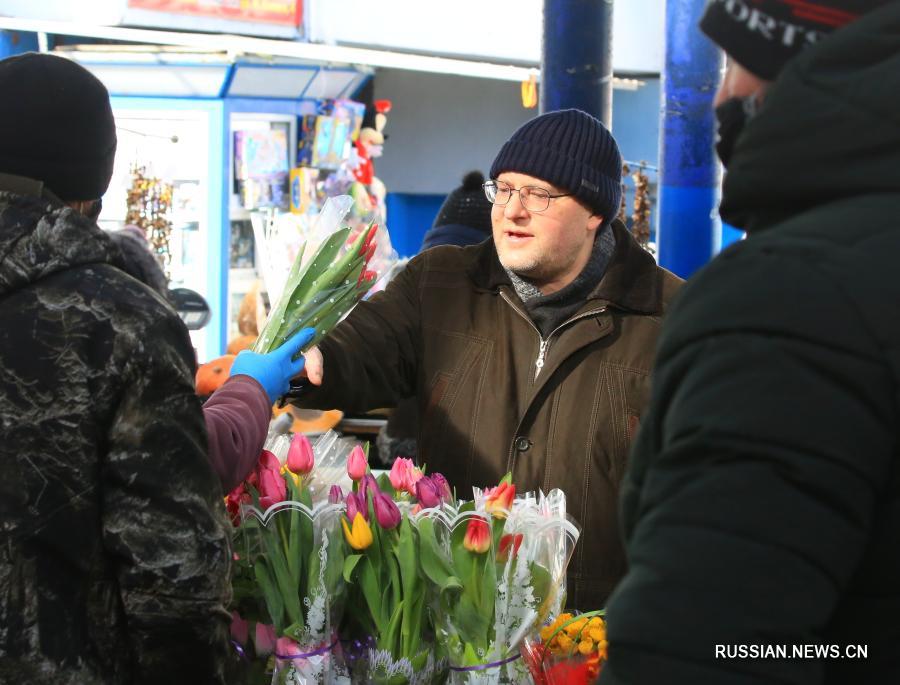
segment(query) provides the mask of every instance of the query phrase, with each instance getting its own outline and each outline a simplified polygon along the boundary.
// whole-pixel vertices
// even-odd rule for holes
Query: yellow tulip
[[[361,513],[357,512],[352,523],[352,532],[347,523],[346,518],[342,517],[342,523],[345,537],[350,545],[353,549],[359,551],[367,549],[373,542],[373,536],[370,527]]]

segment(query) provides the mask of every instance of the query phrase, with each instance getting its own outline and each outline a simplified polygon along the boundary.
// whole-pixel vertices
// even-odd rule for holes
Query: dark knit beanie
[[[600,121],[585,112],[573,108],[543,114],[523,124],[502,147],[491,167],[490,174],[493,179],[505,171],[525,174],[539,178],[572,193],[594,211],[603,216],[606,223],[615,218],[620,208],[622,160],[618,147],[613,137]]]
[[[775,79],[784,65],[807,46],[815,43],[827,34],[851,22],[866,12],[886,4],[889,0],[709,0],[700,25],[701,30],[739,64],[760,78],[771,81]]]
[[[459,225],[474,228],[482,232],[487,236],[492,233],[491,214],[492,204],[487,200],[483,187],[485,179],[482,173],[476,170],[466,174],[462,180],[462,185],[450,192],[441,207],[433,223],[433,228],[448,225]]]
[[[0,108],[0,172],[38,180],[62,200],[70,201],[99,199],[105,193],[112,175],[116,144],[116,130],[108,93],[103,84],[85,68],[66,58],[43,53],[26,53],[0,60],[0,91],[3,95],[3,104]]]

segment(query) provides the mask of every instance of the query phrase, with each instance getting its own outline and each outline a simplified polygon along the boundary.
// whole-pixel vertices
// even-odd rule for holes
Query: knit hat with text
[[[709,0],[699,28],[739,64],[760,78],[771,81],[775,79],[784,65],[807,46],[815,43],[829,33],[853,21],[861,15],[886,4],[890,0]]]
[[[567,109],[542,114],[519,127],[502,147],[490,169],[490,176],[495,179],[505,171],[520,173],[536,177],[572,193],[595,212],[603,216],[606,223],[615,218],[619,210],[621,199],[622,158],[614,138],[600,121],[582,110]]]

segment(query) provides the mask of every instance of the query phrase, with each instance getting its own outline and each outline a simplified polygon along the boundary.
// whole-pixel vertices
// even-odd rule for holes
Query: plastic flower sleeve
[[[294,486],[288,478],[288,489],[294,499],[277,502],[264,511],[254,504],[241,506],[242,527],[246,546],[244,553],[253,567],[276,637],[273,685],[309,685],[332,682],[335,677],[345,675],[343,665],[336,652],[337,630],[346,595],[342,572],[345,550],[340,524],[342,505],[323,502],[311,506],[308,493]]]
[[[352,482],[348,476],[346,467],[348,455],[359,442],[351,437],[344,437],[340,433],[330,430],[311,440],[315,461],[314,469],[304,478],[305,487],[309,490],[312,503],[327,499],[329,490],[332,485],[339,485],[345,492],[350,490]],[[266,441],[264,448],[274,454],[283,465],[286,460],[292,437],[290,435],[274,435]]]
[[[336,325],[369,290],[378,278],[378,273],[370,268],[370,263],[378,248],[376,240],[379,229],[373,224],[351,236],[351,229],[340,225],[349,208],[348,198],[341,196],[327,201],[317,223],[316,232],[328,235],[308,259],[307,250],[301,249],[293,263],[284,285],[254,346],[256,352],[271,352],[303,327],[314,327],[317,333],[305,348],[312,347]],[[389,242],[382,229],[382,239]]]
[[[516,498],[509,510],[487,513],[484,500],[424,510],[410,517],[418,531],[420,563],[428,581],[438,643],[445,645],[451,673],[450,683],[528,683],[528,671],[520,657],[519,644],[562,603],[565,592],[565,571],[579,534],[578,525],[565,514],[564,495],[556,491],[547,496]]]

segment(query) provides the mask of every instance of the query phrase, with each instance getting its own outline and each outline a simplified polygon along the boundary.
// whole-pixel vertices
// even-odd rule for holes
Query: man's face
[[[729,57],[725,73],[721,84],[714,98],[713,106],[717,107],[726,101],[735,98],[743,98],[756,95],[758,102],[762,102],[763,97],[770,82],[762,79],[746,69]]]
[[[518,193],[514,192],[506,205],[494,205],[491,213],[494,241],[501,264],[506,268],[529,280],[545,294],[555,292],[572,282],[586,265],[592,251],[595,234],[604,220],[571,196],[551,199],[548,208],[541,212],[530,212],[523,207]],[[562,194],[564,190],[535,177],[520,173],[504,172],[496,178],[516,189],[528,186],[546,189],[551,195]]]

